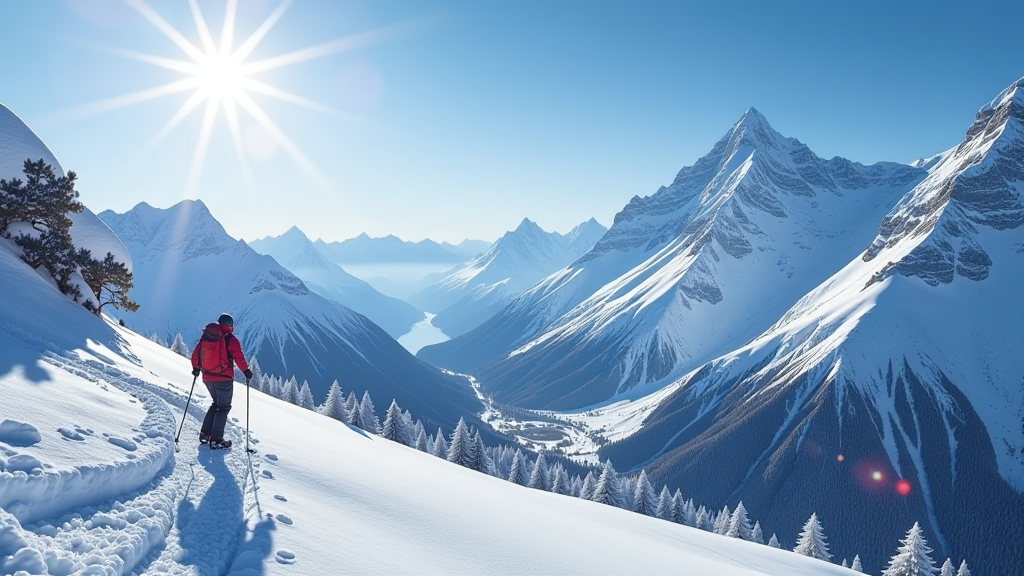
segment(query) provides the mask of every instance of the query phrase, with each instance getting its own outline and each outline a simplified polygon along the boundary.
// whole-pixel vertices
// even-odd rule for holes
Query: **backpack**
[[[232,334],[223,334],[218,323],[212,323],[207,325],[200,340],[199,349],[199,366],[205,375],[229,378],[234,378],[234,371],[233,360],[228,352],[228,338],[232,338]]]

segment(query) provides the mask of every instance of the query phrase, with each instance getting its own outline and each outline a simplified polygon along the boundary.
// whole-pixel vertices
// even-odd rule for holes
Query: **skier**
[[[241,368],[247,379],[252,379],[252,373],[245,360],[238,338],[232,335],[233,327],[233,318],[225,312],[217,321],[206,326],[191,355],[192,371],[193,377],[202,374],[203,381],[209,391],[212,402],[205,416],[200,433],[200,443],[208,443],[211,449],[230,448],[231,442],[223,437],[232,398],[235,362]]]

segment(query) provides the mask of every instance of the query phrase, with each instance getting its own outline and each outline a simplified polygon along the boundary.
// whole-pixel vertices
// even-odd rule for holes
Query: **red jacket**
[[[225,382],[234,380],[233,367],[235,363],[243,372],[249,369],[238,339],[231,334],[231,328],[214,322],[207,325],[202,336],[195,346],[191,356],[192,368],[200,368],[200,348],[204,340],[215,340],[219,338],[224,338],[227,350],[229,370],[225,373],[215,373],[204,370],[202,375],[204,381]]]

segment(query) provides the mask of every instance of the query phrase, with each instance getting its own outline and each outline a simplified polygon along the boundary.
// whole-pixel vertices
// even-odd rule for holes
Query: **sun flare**
[[[268,97],[350,121],[361,121],[356,116],[271,85],[256,78],[259,73],[355,49],[384,40],[408,27],[408,23],[400,23],[265,58],[253,60],[249,56],[284,14],[292,0],[282,0],[267,18],[241,42],[234,42],[239,0],[226,0],[224,18],[219,37],[215,38],[196,0],[188,0],[199,43],[194,42],[169,23],[143,0],[122,0],[184,52],[185,59],[171,58],[119,48],[97,47],[102,50],[180,73],[184,77],[163,85],[75,107],[72,111],[84,115],[95,115],[171,95],[191,92],[176,112],[142,149],[141,154],[150,151],[197,109],[202,108],[202,121],[184,188],[186,197],[194,194],[207,155],[212,131],[222,113],[232,138],[242,176],[248,188],[252,191],[252,181],[240,121],[241,111],[261,127],[307,176],[323,190],[331,191],[332,184],[258,104],[257,96]]]

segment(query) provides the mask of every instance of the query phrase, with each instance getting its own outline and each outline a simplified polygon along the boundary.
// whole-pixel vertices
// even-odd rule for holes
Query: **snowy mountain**
[[[180,332],[187,342],[196,342],[203,326],[226,311],[234,315],[236,332],[247,356],[256,356],[263,371],[286,378],[294,375],[300,383],[307,379],[317,403],[323,400],[334,378],[347,387],[368,390],[380,403],[395,398],[403,405],[433,422],[449,426],[480,408],[469,386],[412,357],[405,349],[364,316],[310,291],[303,282],[270,257],[260,255],[242,241],[231,239],[201,201],[183,201],[169,209],[156,209],[143,202],[124,215],[106,211],[100,215],[125,243],[135,263],[135,285],[130,295],[142,306],[137,313],[119,315],[128,327],[146,335],[155,333],[168,341]],[[182,375],[188,375],[187,362],[183,362]]]
[[[424,318],[424,314],[406,302],[380,294],[367,283],[347,273],[339,266],[327,260],[301,230],[294,226],[283,235],[255,240],[248,243],[257,252],[271,256],[280,264],[300,278],[311,291],[341,304],[367,317],[396,339],[409,331],[412,326]]]
[[[594,246],[607,230],[594,219],[584,222],[565,235],[554,232],[548,233],[529,219],[524,219],[516,229],[505,234],[486,251],[432,285],[409,298],[410,302],[425,310],[438,313],[432,323],[449,336],[464,334],[488,319],[525,290],[540,280],[571,263]]]
[[[929,173],[882,218],[873,238],[841,269],[800,299],[767,329],[735,350],[703,363],[657,394],[602,409],[594,416],[613,443],[600,452],[625,468],[643,465],[658,482],[677,482],[710,502],[742,500],[751,511],[792,531],[813,509],[828,519],[840,555],[856,549],[869,572],[880,571],[889,551],[879,544],[919,520],[938,555],[957,557],[974,549],[976,574],[1017,574],[1024,566],[1024,416],[1024,311],[1019,302],[1024,280],[1024,78],[981,109],[962,143],[931,166]]]
[[[58,177],[65,176],[65,171],[54,155],[36,134],[12,111],[0,103],[0,179],[10,180],[17,179],[24,181],[23,166],[26,160],[36,161],[42,159],[53,168]],[[71,236],[76,247],[89,249],[95,257],[101,259],[109,252],[114,255],[116,260],[123,263],[131,270],[132,263],[128,252],[120,241],[93,212],[86,208],[81,212],[68,215],[72,221]]]
[[[0,274],[6,294],[0,304],[0,508],[0,574],[156,574],[249,576],[311,574],[557,574],[654,573],[676,564],[701,574],[803,576],[853,574],[838,566],[766,546],[722,536],[581,499],[526,488],[473,471],[236,385],[234,407],[227,431],[237,447],[212,453],[194,441],[208,400],[200,389],[186,402],[189,387],[180,378],[181,357],[131,331],[104,321],[63,297],[0,243]],[[251,423],[253,454],[246,454],[244,430]],[[183,425],[179,453],[173,439]]]
[[[457,264],[467,261],[486,249],[489,243],[477,240],[466,240],[455,246],[446,242],[438,243],[428,239],[417,242],[404,241],[393,235],[380,238],[371,238],[364,232],[357,237],[338,242],[325,242],[319,239],[314,242],[314,246],[329,260],[337,264],[421,263],[444,263]]]
[[[760,113],[751,107],[705,157],[680,171],[672,184],[645,198],[636,197],[616,216],[613,226],[586,255],[526,291],[494,318],[460,338],[422,349],[418,356],[438,365],[475,374],[495,400],[529,407],[567,409],[596,403],[624,393],[660,388],[688,370],[737,347],[764,331],[801,297],[855,257],[874,236],[873,228],[910,188],[926,176],[926,170],[888,162],[865,166],[840,158],[822,160],[798,140],[777,134]]]

